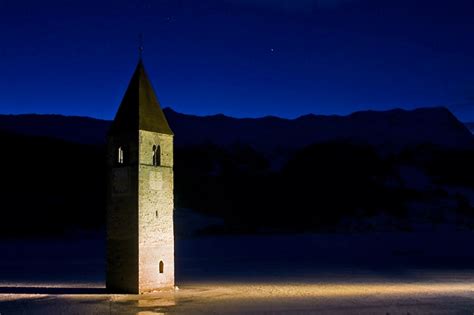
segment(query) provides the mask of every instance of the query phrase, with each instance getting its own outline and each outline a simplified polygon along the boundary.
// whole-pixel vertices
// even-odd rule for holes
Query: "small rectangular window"
[[[119,147],[118,150],[117,160],[118,164],[123,164],[124,162],[124,156],[122,147]]]

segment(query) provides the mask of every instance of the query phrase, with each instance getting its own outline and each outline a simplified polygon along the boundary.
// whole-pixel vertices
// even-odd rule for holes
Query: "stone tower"
[[[135,293],[142,293],[155,290],[174,287],[173,181],[173,135],[146,73],[141,59],[132,77],[108,134],[107,149],[108,186],[107,195],[107,272],[106,281],[107,289],[114,292]]]

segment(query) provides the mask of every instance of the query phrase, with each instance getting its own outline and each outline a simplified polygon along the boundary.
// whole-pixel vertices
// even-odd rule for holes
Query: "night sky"
[[[368,109],[382,110],[397,107],[408,108],[442,105],[449,107],[462,121],[474,120],[474,0],[428,1],[402,0],[220,0],[74,1],[0,0],[0,113],[54,113],[112,119],[137,62],[139,33],[144,33],[144,62],[162,104],[184,113],[202,115],[222,113],[238,117],[254,117],[273,115],[291,118],[309,113],[322,114],[347,114],[354,111]]]

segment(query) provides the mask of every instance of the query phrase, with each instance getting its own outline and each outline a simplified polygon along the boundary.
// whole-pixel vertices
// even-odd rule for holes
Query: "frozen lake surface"
[[[474,314],[474,256],[470,247],[474,240],[474,233],[467,231],[432,231],[421,233],[378,233],[266,236],[228,236],[181,239],[176,242],[177,292],[158,292],[144,296],[107,294],[104,288],[104,263],[105,243],[101,234],[58,240],[13,240],[0,242],[0,314],[194,314],[224,313],[239,314]]]

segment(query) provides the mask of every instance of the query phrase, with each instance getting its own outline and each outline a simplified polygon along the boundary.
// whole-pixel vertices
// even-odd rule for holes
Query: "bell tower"
[[[140,293],[161,289],[174,287],[174,240],[173,217],[174,204],[173,197],[173,135],[146,73],[141,57],[137,66],[109,131],[107,142],[107,160],[108,178],[107,201],[107,268],[106,283],[107,289],[113,292]]]

